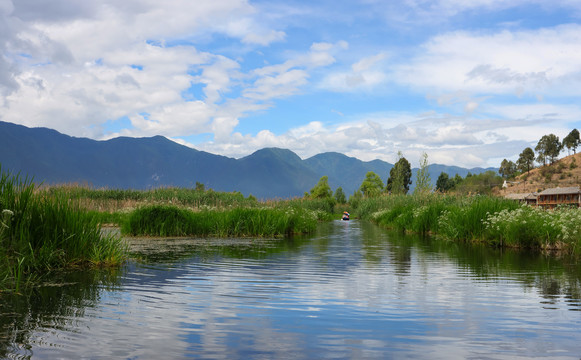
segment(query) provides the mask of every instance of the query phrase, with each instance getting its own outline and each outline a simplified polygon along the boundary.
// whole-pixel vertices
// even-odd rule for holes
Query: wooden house
[[[559,205],[570,205],[579,207],[581,204],[581,189],[578,187],[568,187],[562,188],[556,187],[558,188],[553,188],[547,189],[538,194],[537,199],[537,205],[542,207],[551,209]]]
[[[515,193],[513,194],[506,194],[505,198],[523,203],[525,203],[529,205],[535,206],[537,202],[537,193]]]

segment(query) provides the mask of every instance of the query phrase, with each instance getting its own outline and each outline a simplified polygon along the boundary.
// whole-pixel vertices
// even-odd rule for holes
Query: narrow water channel
[[[320,226],[316,234],[284,240],[233,239],[211,240],[189,239],[130,239],[135,259],[121,269],[60,274],[43,286],[21,295],[0,296],[0,357],[24,359],[446,359],[581,359],[581,266],[571,258],[467,246],[386,231],[368,223],[335,221]]]

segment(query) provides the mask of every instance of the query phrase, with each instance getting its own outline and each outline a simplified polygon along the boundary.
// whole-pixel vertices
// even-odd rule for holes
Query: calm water
[[[570,259],[469,247],[388,232],[366,222],[335,222],[322,225],[313,236],[282,240],[213,240],[213,245],[201,240],[132,240],[132,246],[139,259],[116,271],[65,273],[27,294],[0,298],[0,357],[46,359],[180,359],[184,358],[239,359],[511,359],[519,358],[581,359],[581,267]]]

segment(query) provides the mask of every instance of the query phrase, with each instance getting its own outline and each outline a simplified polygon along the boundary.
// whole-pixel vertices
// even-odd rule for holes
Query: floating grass
[[[262,237],[279,236],[311,232],[315,229],[318,219],[317,211],[293,207],[281,208],[236,208],[224,210],[211,210],[193,211],[168,205],[149,205],[133,211],[122,227],[122,233],[130,235],[162,236],[242,237],[249,236]]]

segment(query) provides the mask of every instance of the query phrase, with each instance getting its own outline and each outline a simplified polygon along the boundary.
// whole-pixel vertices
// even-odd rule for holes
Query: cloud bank
[[[543,134],[554,133],[561,137],[580,124],[581,41],[580,6],[572,2],[476,1],[412,1],[401,4],[367,1],[354,5],[268,3],[233,0],[220,0],[204,3],[179,0],[160,2],[142,0],[118,1],[102,0],[87,2],[60,0],[47,3],[30,0],[0,0],[0,120],[31,126],[44,126],[75,136],[105,139],[117,136],[147,136],[162,135],[198,149],[234,157],[245,156],[260,148],[272,146],[291,149],[304,158],[324,151],[339,151],[364,160],[381,159],[393,162],[399,150],[414,164],[425,151],[433,162],[466,166],[497,166],[502,159],[516,156],[527,146],[534,146]],[[507,18],[502,21],[475,21],[498,14]],[[518,11],[528,6],[530,16],[522,18]],[[542,19],[549,13],[552,22]]]

